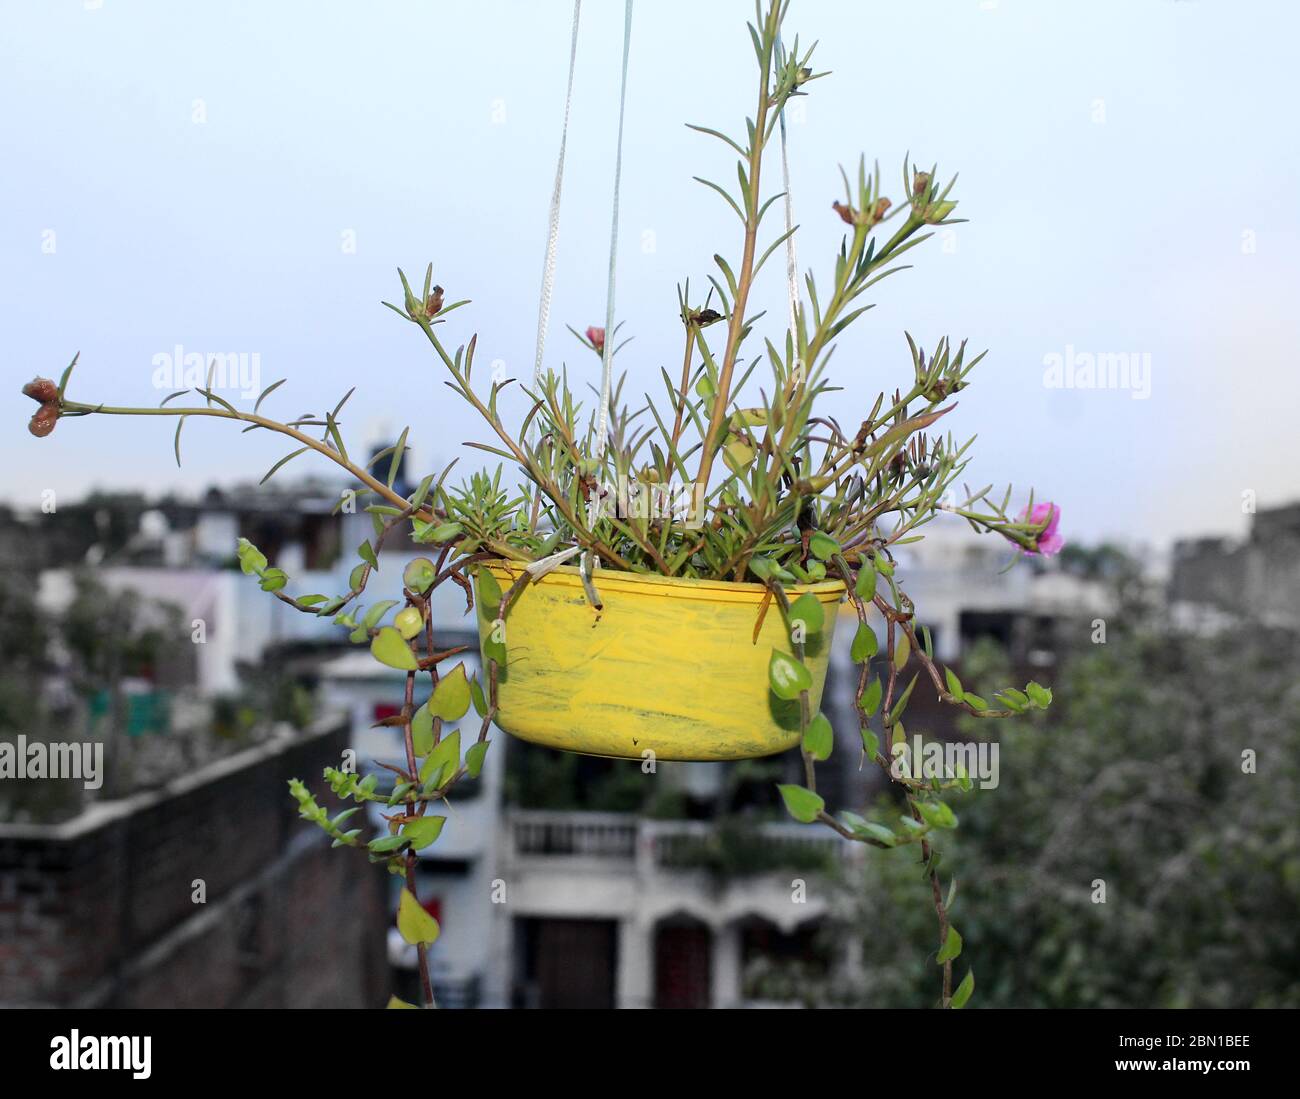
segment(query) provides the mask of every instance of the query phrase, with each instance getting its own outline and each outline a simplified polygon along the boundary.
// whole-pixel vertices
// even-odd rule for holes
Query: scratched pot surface
[[[793,652],[778,607],[770,604],[756,644],[752,638],[764,592],[762,585],[670,579],[597,570],[594,579],[605,607],[599,617],[586,600],[577,568],[565,567],[526,586],[506,617],[507,666],[499,679],[497,725],[514,735],[552,748],[597,755],[642,759],[647,749],[662,760],[721,760],[756,757],[789,749],[799,743],[798,703],[778,701],[768,688],[767,668],[772,648]],[[820,701],[843,584],[835,580],[790,590],[792,595],[812,590],[826,610],[824,630],[810,637],[805,659],[813,680],[812,703],[815,711]],[[492,565],[492,570],[505,590],[520,573],[515,567]],[[479,615],[480,637],[485,636],[491,622]]]

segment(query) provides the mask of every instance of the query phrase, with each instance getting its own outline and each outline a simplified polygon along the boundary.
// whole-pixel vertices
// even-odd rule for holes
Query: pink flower
[[[1022,549],[1023,554],[1032,555],[1051,556],[1058,553],[1064,546],[1064,540],[1058,529],[1061,511],[1059,507],[1050,501],[1034,505],[1031,513],[1028,509],[1019,516],[1019,521],[1037,524],[1046,523],[1045,528],[1037,536],[1035,550]]]
[[[605,329],[602,327],[591,326],[586,329],[585,334],[588,340],[598,353],[603,353],[605,338]]]

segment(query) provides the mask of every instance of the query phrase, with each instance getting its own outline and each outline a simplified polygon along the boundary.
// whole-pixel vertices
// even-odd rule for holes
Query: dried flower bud
[[[844,222],[851,225],[857,224],[857,212],[850,206],[835,200],[832,205],[832,207]]]
[[[58,400],[58,390],[56,384],[48,378],[36,377],[22,388],[23,394],[43,404]]]
[[[930,174],[926,172],[914,172],[913,193],[916,197],[924,194],[930,183]]]
[[[712,308],[690,309],[684,313],[684,320],[688,325],[693,324],[700,329],[713,324],[723,319],[723,315]]]
[[[53,430],[61,413],[57,401],[47,401],[41,405],[29,423],[29,430],[31,434],[39,438],[47,437]]]
[[[606,333],[604,327],[590,326],[586,329],[586,337],[591,344],[598,353],[603,353],[605,342]]]
[[[442,310],[444,301],[444,291],[442,287],[435,285],[425,305],[425,309],[427,317],[432,317],[437,315]]]
[[[877,200],[873,209],[872,216],[875,222],[881,221],[885,216],[892,204],[891,200],[885,197],[882,197]]]

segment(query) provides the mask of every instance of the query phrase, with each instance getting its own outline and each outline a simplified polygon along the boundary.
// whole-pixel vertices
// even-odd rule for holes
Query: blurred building
[[[796,758],[777,758],[745,768],[727,764],[662,764],[648,777],[635,762],[553,758],[494,729],[483,773],[455,788],[442,837],[419,856],[418,891],[445,930],[430,952],[434,988],[443,1006],[737,1006],[767,1002],[752,974],[782,963],[841,969],[854,963],[828,946],[827,876],[844,873],[861,850],[831,833],[785,820],[772,786],[800,779]],[[293,592],[345,592],[358,545],[374,536],[368,513],[339,507],[345,485],[307,481],[293,488],[212,490],[196,502],[101,497],[43,517],[0,517],[0,542],[42,562],[40,596],[50,609],[67,605],[76,568],[90,563],[107,589],[132,590],[179,607],[185,628],[202,627],[203,643],[190,646],[169,673],[175,692],[204,698],[243,691],[249,671],[270,662],[313,688],[323,711],[345,715],[346,732],[298,775],[319,791],[321,766],[350,746],[361,770],[392,778],[378,764],[402,759],[400,731],[375,725],[399,709],[403,678],[351,644],[327,620],[284,606],[238,570],[233,549],[246,536],[291,577]],[[1018,668],[1048,683],[1059,647],[1107,609],[1102,583],[1050,567],[1006,569],[1013,555],[1006,543],[935,522],[924,542],[900,549],[897,569],[933,638],[936,659],[959,670],[964,654],[983,637],[1000,642]],[[369,919],[370,866],[356,852],[326,851],[311,895],[336,916],[331,947],[369,958],[356,937],[373,934],[405,999],[416,1000],[415,954],[384,919]],[[231,911],[257,910],[267,926],[284,931],[297,901],[282,854],[307,843],[280,823],[252,838],[252,821],[232,814],[221,820],[233,841],[214,862],[231,860]],[[847,654],[857,622],[847,604],[841,611],[823,708],[837,730],[837,751],[819,770],[819,788],[831,805],[861,808],[883,788],[876,768],[860,768],[861,744],[852,700],[858,678]],[[104,1002],[159,1002],[116,973],[138,971],[134,956],[165,957],[143,928],[152,910],[175,911],[140,881],[155,855],[142,852],[138,870],[122,878],[106,853],[94,874],[118,881],[109,911],[123,938],[106,937],[117,967],[105,970]],[[33,889],[43,900],[18,902],[25,922],[49,908],[69,913],[64,922],[49,921],[47,993],[79,958],[71,947],[84,912],[59,892],[73,878],[52,870],[8,879],[13,897]],[[116,809],[112,831],[41,841],[39,828],[24,834],[27,847],[5,847],[15,872],[78,857],[81,850],[116,851],[146,810]],[[467,672],[477,671],[477,638],[460,589],[446,584],[435,596],[435,624],[441,643],[468,645]],[[424,551],[406,538],[392,538],[362,602],[400,597],[402,567]],[[252,982],[237,990],[196,980],[177,998],[189,1002],[261,1002],[273,994]],[[935,736],[952,735],[952,715],[917,690],[908,727]],[[285,744],[263,766],[277,775],[259,812],[293,808],[283,789]],[[242,879],[266,881],[258,902],[239,900]],[[386,908],[394,910],[401,881],[389,878]]]
[[[1218,536],[1184,540],[1175,544],[1169,591],[1170,602],[1205,622],[1206,608],[1226,615],[1257,620],[1267,625],[1291,628],[1300,627],[1300,502],[1258,511],[1254,516],[1248,538],[1243,541]]]

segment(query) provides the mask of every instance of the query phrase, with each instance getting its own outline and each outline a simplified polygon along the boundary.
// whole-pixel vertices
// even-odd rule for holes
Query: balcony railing
[[[510,813],[510,824],[514,853],[519,856],[562,856],[607,859],[634,859],[637,848],[638,820],[634,816],[618,814],[528,811]]]
[[[514,811],[508,816],[512,855],[517,858],[552,857],[598,860],[645,872],[705,870],[743,874],[789,867],[815,870],[847,855],[852,845],[832,834],[792,822],[768,822],[746,826],[731,822],[718,826],[706,822],[648,820],[629,814],[592,813],[576,811]]]

